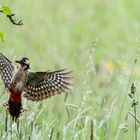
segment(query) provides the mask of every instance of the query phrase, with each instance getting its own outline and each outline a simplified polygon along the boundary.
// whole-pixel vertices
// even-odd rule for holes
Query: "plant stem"
[[[137,128],[136,123],[137,123],[135,118],[135,140],[137,140]],[[136,105],[134,108],[134,113],[136,118]]]
[[[140,121],[136,118],[135,117],[131,112],[127,112],[137,121],[135,122],[139,123],[140,126]]]
[[[135,120],[135,139],[136,140],[137,140],[137,125],[136,127],[137,123],[136,119]],[[136,105],[134,107],[134,114],[135,118],[136,118],[137,118]],[[134,102],[135,100],[135,95],[134,97]]]

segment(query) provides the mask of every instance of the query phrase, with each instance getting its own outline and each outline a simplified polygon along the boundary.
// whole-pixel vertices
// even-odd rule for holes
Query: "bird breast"
[[[9,85],[9,89],[12,93],[21,94],[23,91],[27,80],[28,72],[26,71],[22,71],[16,70],[18,71],[15,71],[12,77],[11,82]]]

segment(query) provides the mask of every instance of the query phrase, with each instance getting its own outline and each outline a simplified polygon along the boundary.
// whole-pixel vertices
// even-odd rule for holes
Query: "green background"
[[[139,10],[140,0],[92,0],[42,0],[38,1],[32,0],[24,1],[26,0],[1,0],[0,4],[5,5],[11,8],[12,13],[16,14],[14,18],[18,20],[22,19],[24,24],[23,26],[16,26],[12,24],[4,14],[0,13],[0,30],[4,35],[5,43],[0,42],[0,51],[11,60],[19,59],[20,57],[25,56],[30,59],[31,67],[31,71],[40,71],[55,70],[65,68],[74,71],[73,88],[66,98],[66,94],[63,93],[61,96],[56,96],[41,102],[33,102],[23,99],[23,105],[26,110],[20,118],[20,137],[17,133],[16,125],[14,122],[11,127],[11,119],[8,120],[8,132],[4,131],[5,123],[5,110],[2,104],[8,100],[7,94],[2,94],[3,90],[2,82],[1,85],[0,110],[0,140],[10,139],[35,140],[89,140],[92,133],[91,124],[93,123],[94,140],[130,140],[134,139],[134,118],[127,113],[129,112],[133,113],[133,109],[131,106],[131,99],[127,96],[130,91],[130,86],[134,81],[136,88],[136,100],[139,101],[140,97],[139,93],[140,89],[140,66],[140,14]],[[137,107],[137,118],[139,121],[139,104]],[[139,124],[137,124],[138,138],[140,138],[139,129]]]

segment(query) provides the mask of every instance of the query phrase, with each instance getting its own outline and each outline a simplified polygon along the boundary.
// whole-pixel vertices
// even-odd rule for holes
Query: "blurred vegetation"
[[[56,0],[26,1],[20,0],[7,1],[1,0],[1,5],[5,5],[11,8],[12,12],[16,14],[17,19],[22,19],[24,25],[19,27],[14,25],[2,14],[0,14],[0,30],[4,35],[5,43],[0,42],[0,48],[2,53],[12,60],[25,56],[29,58],[31,62],[31,71],[42,71],[66,68],[74,71],[74,87],[65,100],[66,93],[60,96],[56,96],[42,102],[32,102],[25,99],[23,100],[23,104],[27,111],[21,116],[20,121],[21,135],[17,135],[16,124],[12,125],[13,132],[11,134],[11,123],[10,118],[8,125],[9,127],[7,132],[4,131],[5,123],[5,111],[3,107],[3,104],[8,98],[6,94],[1,94],[0,101],[0,139],[3,140],[13,138],[11,139],[52,140],[88,140],[92,134],[95,140],[119,140],[123,139],[130,140],[134,139],[134,119],[128,112],[133,112],[131,105],[131,101],[128,96],[132,82],[136,84],[137,92],[136,97],[138,102],[140,98],[139,92],[140,90],[140,74],[139,70],[140,60],[140,14],[139,9],[140,1],[122,0],[113,1],[109,0],[96,1],[92,0],[77,0],[79,1],[69,0],[66,1],[62,0],[58,1]],[[139,130],[139,126],[137,123],[138,138],[140,138]],[[139,109],[137,109],[137,113],[138,121],[140,114]],[[4,91],[1,83],[1,93]],[[91,127],[91,123],[93,123],[93,128]],[[139,103],[136,107],[139,108]]]

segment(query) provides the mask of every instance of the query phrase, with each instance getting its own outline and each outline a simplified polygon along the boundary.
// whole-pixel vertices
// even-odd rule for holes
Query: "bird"
[[[17,60],[13,63],[6,57],[0,52],[0,74],[5,87],[5,89],[7,89],[9,97],[8,102],[4,103],[4,106],[11,116],[12,120],[16,121],[19,119],[20,115],[23,111],[24,110],[22,104],[23,97],[27,99],[27,100],[36,101],[41,101],[49,98],[60,93],[69,91],[72,84],[69,80],[73,77],[71,75],[72,71],[68,71],[67,69],[63,69],[52,71],[46,71],[40,72],[42,71],[36,72],[30,72],[30,62],[28,58],[26,57],[22,57],[21,59]]]

